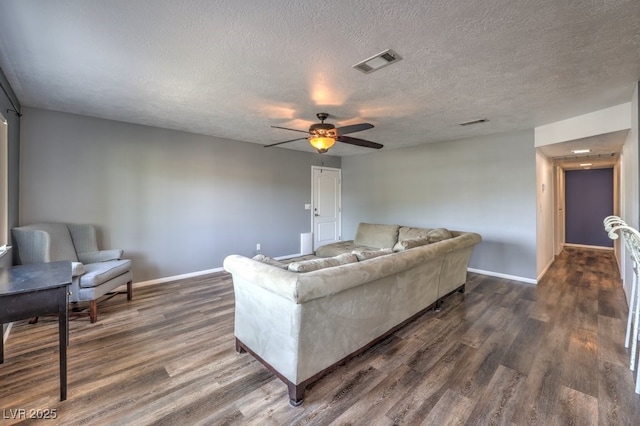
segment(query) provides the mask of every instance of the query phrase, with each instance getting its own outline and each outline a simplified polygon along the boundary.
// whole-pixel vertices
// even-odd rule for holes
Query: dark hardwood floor
[[[98,323],[90,324],[87,318],[71,318],[68,401],[59,402],[57,323],[55,317],[41,318],[38,324],[15,323],[5,348],[5,363],[0,366],[0,424],[28,423],[90,425],[292,424],[433,425],[449,424],[570,425],[640,425],[640,397],[633,392],[633,378],[624,344],[627,307],[612,252],[566,248],[537,286],[469,273],[466,294],[456,293],[446,299],[441,311],[427,313],[308,388],[304,404],[296,408],[289,406],[286,386],[249,355],[235,353],[233,333],[234,298],[230,275],[221,273],[135,289],[133,302],[120,295],[101,303]],[[25,410],[27,417],[41,410],[55,410],[56,420],[25,420],[18,410]]]

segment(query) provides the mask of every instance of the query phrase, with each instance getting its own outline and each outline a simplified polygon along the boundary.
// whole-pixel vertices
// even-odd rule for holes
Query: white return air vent
[[[352,67],[366,74],[371,73],[402,59],[397,53],[390,49],[382,52],[356,64]]]

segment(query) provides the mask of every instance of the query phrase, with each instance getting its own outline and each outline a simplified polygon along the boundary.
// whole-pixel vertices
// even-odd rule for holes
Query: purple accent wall
[[[613,214],[613,168],[605,169],[565,171],[565,209],[566,243],[608,247],[613,247],[613,242],[604,230],[603,223],[604,218]]]

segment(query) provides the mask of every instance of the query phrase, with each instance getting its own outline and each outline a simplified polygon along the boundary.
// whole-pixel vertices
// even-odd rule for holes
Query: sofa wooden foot
[[[295,385],[291,383],[287,383],[288,388],[289,400],[290,405],[295,407],[299,406],[303,403],[306,385],[305,384]]]
[[[442,299],[437,299],[435,303],[435,307],[434,308],[435,312],[439,312],[441,311],[442,303]]]
[[[94,324],[97,320],[98,314],[97,304],[97,300],[94,299],[89,302],[89,310],[90,322]]]
[[[133,290],[132,281],[129,281],[127,284],[127,300],[132,300],[133,296]]]
[[[240,354],[243,353],[247,352],[246,351],[241,342],[236,337],[235,342],[236,352]]]
[[[458,288],[458,292],[464,294],[466,290],[466,284],[463,284],[462,286]]]

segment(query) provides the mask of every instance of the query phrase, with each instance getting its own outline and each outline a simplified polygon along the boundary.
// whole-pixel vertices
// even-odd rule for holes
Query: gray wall
[[[225,256],[232,253],[254,256],[256,243],[261,243],[261,252],[272,257],[300,253],[300,233],[310,232],[310,214],[303,205],[311,202],[311,165],[340,166],[340,158],[279,148],[264,149],[261,145],[25,107],[22,125],[20,179],[20,224],[27,224],[42,221],[66,221],[98,225],[103,247],[123,248],[134,263],[134,279],[139,282],[220,267]]]
[[[510,276],[532,281],[536,279],[536,168],[533,130],[517,132],[420,146],[342,158],[343,180],[343,235],[346,240],[354,237],[358,222],[390,223],[431,227],[443,226],[451,229],[479,232],[484,240],[474,251],[469,267],[499,275]]]

